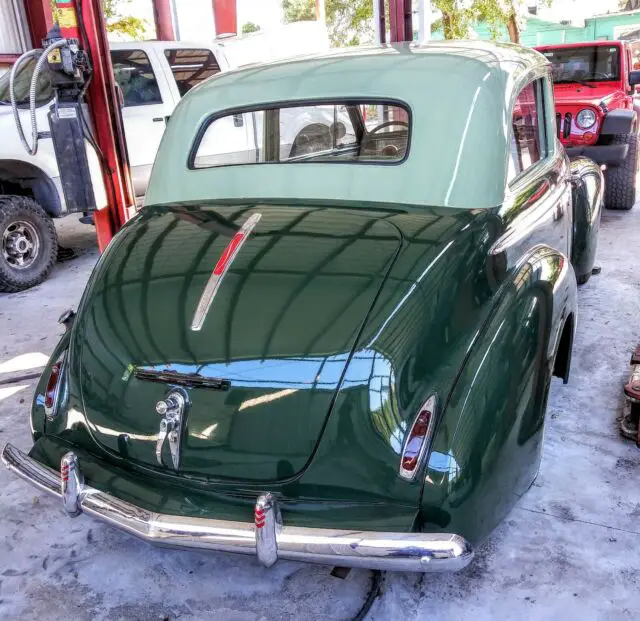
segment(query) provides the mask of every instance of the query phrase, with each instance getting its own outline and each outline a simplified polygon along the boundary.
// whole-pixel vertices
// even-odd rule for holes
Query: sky
[[[215,39],[215,30],[211,0],[175,0],[178,17],[179,32],[181,40],[204,41]],[[237,0],[238,22],[238,28],[241,29],[243,24],[250,21],[259,25],[263,31],[281,24],[281,0]],[[154,37],[154,31],[153,25],[154,21],[151,0],[133,0],[129,3],[122,1],[119,7],[120,13],[145,19],[148,23],[147,36]]]
[[[539,2],[539,6],[538,15],[543,19],[547,19],[551,21],[559,21],[568,20],[574,22],[578,20],[583,20],[594,15],[598,15],[619,10],[620,0],[553,0],[550,7],[545,6],[545,2]]]

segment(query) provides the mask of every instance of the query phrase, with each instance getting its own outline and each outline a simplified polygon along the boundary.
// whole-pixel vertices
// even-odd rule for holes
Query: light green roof
[[[507,148],[510,126],[507,122],[514,88],[529,74],[547,63],[538,52],[508,44],[473,41],[454,41],[340,50],[321,56],[254,66],[219,74],[188,93],[172,116],[157,158],[147,196],[147,204],[188,200],[216,199],[343,200],[394,202],[461,207],[486,207],[501,204],[504,195]],[[345,99],[351,97],[403,100],[412,110],[412,134],[409,156],[401,165],[303,163],[276,165],[249,165],[193,170],[187,168],[188,155],[199,130],[211,115],[230,109],[294,100],[307,101],[323,98]]]

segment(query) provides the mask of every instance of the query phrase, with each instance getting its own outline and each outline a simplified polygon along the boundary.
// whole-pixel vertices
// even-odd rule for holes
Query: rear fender
[[[598,243],[598,238],[603,201],[604,183],[604,178],[599,166],[589,159],[581,157],[571,161],[571,172],[573,219],[573,236],[571,256],[571,261],[578,280],[588,275],[594,266]]]
[[[68,349],[70,341],[70,331],[65,331],[50,357],[38,381],[34,394],[32,406],[30,414],[30,425],[32,436],[35,441],[45,434],[46,420],[44,406],[45,393],[48,381],[52,371],[53,366],[64,351]],[[63,383],[67,381],[66,375],[62,379]]]
[[[576,309],[576,282],[572,266],[564,255],[547,247],[539,246],[514,270],[489,319],[480,332],[458,376],[437,428],[426,474],[421,505],[422,529],[427,530],[443,530],[460,533],[476,544],[487,537],[531,484],[539,466],[546,400],[554,356],[566,320]]]

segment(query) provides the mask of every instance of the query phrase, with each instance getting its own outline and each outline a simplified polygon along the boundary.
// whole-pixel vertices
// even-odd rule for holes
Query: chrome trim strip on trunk
[[[277,558],[348,567],[415,572],[456,571],[466,567],[473,557],[473,548],[464,538],[456,534],[436,533],[405,533],[309,528],[284,525],[274,529]],[[78,495],[78,506],[83,511],[153,544],[181,548],[194,548],[257,555],[255,523],[167,515],[152,512],[86,485]],[[11,471],[51,495],[61,498],[61,474],[42,464],[8,443],[2,453],[2,461]]]
[[[204,289],[193,317],[191,328],[192,331],[199,331],[202,327],[214,298],[223,279],[227,271],[251,232],[261,218],[261,213],[256,213],[250,216],[230,241],[215,265],[211,275]]]

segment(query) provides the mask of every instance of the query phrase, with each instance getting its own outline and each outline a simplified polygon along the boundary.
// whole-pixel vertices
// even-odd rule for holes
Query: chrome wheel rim
[[[17,220],[10,223],[5,229],[2,236],[2,254],[5,261],[12,267],[16,269],[27,269],[37,260],[40,244],[40,237],[37,230],[34,225],[26,221]]]

